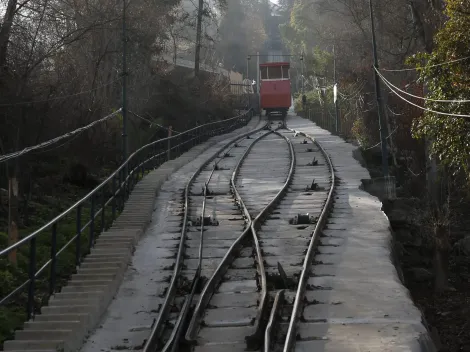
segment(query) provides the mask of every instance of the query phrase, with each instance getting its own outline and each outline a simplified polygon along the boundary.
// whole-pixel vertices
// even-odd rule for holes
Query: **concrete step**
[[[60,293],[72,293],[77,294],[91,291],[92,290],[101,290],[107,292],[108,292],[109,288],[109,285],[104,285],[101,281],[99,284],[89,283],[91,284],[81,285],[74,285],[70,286],[70,285],[63,287]]]
[[[4,342],[4,351],[23,350],[21,351],[42,350],[52,350],[56,351],[59,350],[63,350],[65,345],[64,340],[13,340]]]
[[[117,253],[119,254],[113,253],[92,253],[85,258],[84,262],[88,261],[89,262],[95,261],[99,262],[103,262],[107,261],[109,262],[115,260],[119,261],[128,260],[130,255],[130,253]]]
[[[72,329],[64,329],[62,326],[60,329],[48,330],[30,330],[32,329],[24,330],[17,330],[15,333],[15,340],[42,340],[65,339],[72,333]]]
[[[61,292],[57,293],[53,296],[50,298],[49,302],[52,302],[56,300],[71,299],[77,299],[85,297],[96,297],[104,294],[106,290],[88,290],[90,291],[78,292]]]
[[[134,243],[135,241],[134,237],[129,236],[123,237],[110,237],[112,236],[105,237],[101,237],[101,236],[97,239],[96,244],[100,243],[101,244],[117,244]]]
[[[84,279],[80,280],[75,280],[71,279],[73,280],[69,282],[67,287],[87,287],[101,285],[106,285],[106,287],[109,287],[113,282],[114,284],[114,280],[107,279],[103,280]]]
[[[57,298],[51,301],[50,304],[52,306],[64,306],[85,305],[95,305],[100,304],[101,301],[103,301],[103,298],[99,296],[85,296],[82,298]]]
[[[83,323],[87,323],[90,319],[91,318],[91,314],[82,312],[82,313],[60,314],[40,314],[35,316],[35,323],[38,322],[38,323],[47,322],[60,322],[79,321]]]
[[[86,275],[95,274],[108,274],[115,273],[119,270],[120,266],[115,265],[113,266],[105,265],[107,266],[101,265],[100,266],[92,267],[80,267],[78,274],[88,274]]]
[[[55,350],[28,350],[31,352],[57,352],[57,350],[53,349]],[[25,351],[15,350],[11,350],[8,352],[23,352]]]
[[[72,275],[71,279],[72,281],[95,280],[114,280],[117,276],[121,274],[122,273],[115,270],[117,271],[115,271],[111,273],[104,273],[100,272],[94,273],[84,273],[80,272],[77,274]]]
[[[24,329],[35,330],[50,330],[61,329],[65,330],[76,329],[84,324],[79,320],[74,321],[45,321],[37,322],[39,321],[26,322],[24,325]]]
[[[125,240],[111,239],[98,239],[95,244],[94,248],[99,248],[103,247],[112,248],[128,248],[134,247],[135,242],[134,239],[130,238]]]
[[[94,253],[96,254],[91,254],[86,257],[84,261],[91,262],[95,261],[96,262],[104,262],[109,261],[107,262],[118,261],[128,261],[130,258],[130,253],[117,253],[119,254],[113,253]]]
[[[99,254],[108,255],[109,253],[120,254],[129,254],[129,252],[130,252],[128,248],[122,248],[116,247],[118,248],[110,247],[95,247],[91,249],[90,257],[91,256],[95,255],[93,254],[101,255]]]
[[[93,261],[87,261],[85,260],[81,265],[80,270],[87,269],[91,269],[98,268],[102,265],[108,267],[112,267],[110,266],[117,268],[123,267],[127,265],[127,262],[121,261],[110,261],[106,260],[100,261],[97,260]]]
[[[97,310],[97,305],[90,304],[88,305],[84,305],[62,306],[46,306],[41,309],[43,314],[68,314],[72,313],[76,314],[84,312],[93,312]]]

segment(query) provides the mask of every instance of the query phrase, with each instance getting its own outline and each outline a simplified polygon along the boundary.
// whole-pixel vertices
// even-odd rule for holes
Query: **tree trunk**
[[[8,43],[10,38],[11,29],[17,5],[17,0],[9,0],[8,3],[5,15],[4,16],[3,22],[0,29],[0,70],[2,70],[6,63]]]
[[[437,225],[435,229],[436,243],[434,254],[434,267],[435,277],[434,288],[436,292],[443,292],[449,288],[448,277],[448,267],[450,247],[448,239],[448,232],[445,226]]]

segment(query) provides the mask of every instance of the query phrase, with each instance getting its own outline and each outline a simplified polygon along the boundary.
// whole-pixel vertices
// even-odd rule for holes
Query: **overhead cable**
[[[423,97],[415,95],[414,95],[399,88],[394,85],[389,81],[376,69],[376,70],[378,74],[384,82],[388,83],[389,85],[393,87],[397,90],[409,96],[426,101],[438,102],[445,103],[457,103],[455,104],[462,103],[469,103],[470,101],[470,100],[444,100],[428,98]]]
[[[443,63],[426,66],[424,67],[426,68],[430,68],[442,66],[470,59],[470,55],[466,57],[449,61]],[[414,71],[418,70],[420,68],[404,68],[402,69],[381,69],[381,71],[394,72]]]
[[[456,114],[443,112],[430,109],[424,107],[414,103],[410,101],[403,97],[386,82],[384,80],[385,85],[396,95],[401,99],[403,100],[409,104],[419,108],[425,111],[433,113],[440,115],[452,117],[459,117],[470,118],[470,115],[462,114]]]
[[[56,143],[62,140],[83,132],[88,129],[113,117],[120,113],[122,111],[122,107],[116,111],[108,115],[85,126],[84,126],[60,136],[37,145],[24,148],[23,150],[4,155],[0,155],[0,162],[4,162],[28,153],[35,150],[41,149]]]

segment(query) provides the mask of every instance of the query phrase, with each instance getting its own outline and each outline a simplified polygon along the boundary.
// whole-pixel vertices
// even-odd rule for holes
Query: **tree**
[[[260,49],[266,37],[265,23],[263,19],[267,17],[267,6],[266,1],[233,0],[229,2],[222,19],[219,30],[219,40],[216,46],[216,49],[226,68],[240,72],[245,72],[247,61],[247,55],[252,54]]]
[[[470,56],[470,49],[467,45],[470,39],[470,3],[454,0],[448,0],[445,12],[448,19],[444,26],[436,35],[434,50],[430,53],[419,53],[410,58],[409,63],[415,64],[419,74],[419,81],[426,84],[428,92],[424,106],[428,109],[448,114],[465,115],[470,115],[470,105],[466,103],[450,103],[438,102],[432,100],[466,100],[470,95],[470,67],[467,60],[448,63],[450,61]],[[417,138],[429,137],[432,141],[431,148],[432,153],[438,157],[440,162],[449,167],[455,172],[463,172],[470,180],[470,172],[468,158],[470,151],[470,146],[469,142],[470,130],[469,118],[454,117],[437,114],[427,110],[421,118],[416,120],[412,130]]]

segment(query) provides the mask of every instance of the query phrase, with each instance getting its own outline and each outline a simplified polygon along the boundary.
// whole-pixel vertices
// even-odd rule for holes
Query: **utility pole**
[[[198,9],[197,22],[196,44],[195,59],[195,76],[197,77],[199,76],[200,68],[200,57],[202,30],[202,20],[203,14],[204,0],[199,0],[199,5]]]
[[[370,14],[371,21],[372,41],[373,52],[374,62],[374,70],[375,86],[376,94],[377,106],[379,121],[380,140],[381,144],[382,156],[382,166],[384,177],[389,177],[388,164],[388,154],[386,136],[385,126],[385,122],[383,119],[383,114],[382,99],[380,83],[379,76],[377,71],[379,67],[378,62],[376,43],[375,31],[374,18],[373,13],[372,0],[369,0]]]
[[[340,127],[339,123],[340,123],[339,115],[338,102],[337,92],[338,93],[337,85],[336,66],[335,46],[334,44],[333,46],[334,74],[334,98],[335,110],[336,124],[335,129],[336,127],[336,134],[339,134]]]
[[[127,62],[126,58],[127,54],[127,47],[126,24],[126,2],[127,1],[123,0],[122,19],[122,38],[123,42],[122,59],[122,110],[123,124],[122,128],[123,146],[123,161],[127,160],[128,156],[127,116]]]
[[[258,103],[259,112],[260,118],[262,114],[261,106],[260,87],[261,76],[260,75],[260,66],[259,68],[260,62],[260,56],[258,51],[257,54],[257,77],[256,81],[257,85]]]
[[[246,73],[246,78],[249,79],[249,63],[251,58],[248,54],[247,58],[247,62]]]
[[[304,95],[304,72],[303,57],[303,53],[302,51],[300,59],[301,65],[301,76],[302,88],[301,86],[302,90],[302,95]]]

